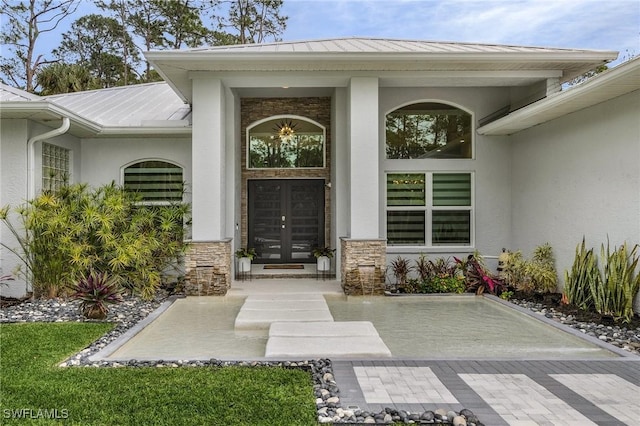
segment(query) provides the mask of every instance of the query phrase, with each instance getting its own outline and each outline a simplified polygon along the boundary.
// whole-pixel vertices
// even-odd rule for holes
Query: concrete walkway
[[[635,356],[598,360],[431,360],[382,359],[363,354],[359,359],[346,359],[337,355],[333,361],[334,377],[339,388],[342,407],[378,412],[386,407],[415,412],[443,408],[458,411],[463,408],[470,409],[487,425],[640,425],[640,358]],[[156,331],[146,333],[146,329],[116,352],[112,359],[134,358],[139,359],[205,359],[220,350],[220,343],[212,343],[211,339],[216,332],[214,324],[224,322],[219,299],[215,309],[209,297],[182,299],[153,321]],[[289,303],[295,304],[302,300],[313,302],[310,306],[322,309],[317,294],[342,295],[339,283],[332,281],[300,280],[256,280],[234,283],[227,297],[231,305],[228,312],[240,313],[242,298],[247,298],[249,308],[259,309],[265,300],[284,308]],[[317,322],[277,321],[271,328],[271,337],[263,328],[258,347],[264,348],[265,340],[316,336],[317,344],[334,332],[349,334],[372,332],[368,324],[328,325],[330,321]],[[323,357],[321,345],[306,344],[317,356],[298,355],[294,350],[302,341],[294,341],[289,347],[276,345],[270,354],[274,357],[306,359]],[[168,356],[167,348],[177,341],[175,347],[181,351],[178,357]],[[184,338],[191,330],[196,330],[191,341]],[[230,318],[224,326],[232,329],[234,318]],[[252,340],[240,342],[249,351]],[[278,292],[289,301],[278,302]],[[222,316],[211,321],[213,315]]]

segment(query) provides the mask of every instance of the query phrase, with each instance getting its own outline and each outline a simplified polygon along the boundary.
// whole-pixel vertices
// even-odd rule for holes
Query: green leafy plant
[[[257,256],[256,250],[253,248],[240,248],[235,251],[235,256],[238,258],[248,258],[252,260]]]
[[[21,272],[32,287],[35,297],[53,297],[65,294],[67,290],[93,270],[106,271],[120,284],[148,299],[153,295],[165,276],[178,270],[187,246],[184,241],[185,229],[189,206],[182,203],[149,206],[141,204],[138,195],[128,192],[112,183],[96,189],[80,184],[65,186],[55,192],[46,191],[34,199],[15,209],[19,226],[14,226],[8,206],[0,210],[0,219],[18,241],[19,248],[5,247],[17,255],[23,262],[25,269]]]
[[[506,257],[500,277],[509,286],[525,293],[547,293],[554,292],[557,287],[557,275],[552,248],[548,243],[535,248],[532,260],[526,260],[520,251],[510,252],[506,252]]]
[[[74,291],[72,298],[82,301],[80,307],[83,314],[86,318],[95,319],[105,319],[108,312],[108,305],[123,302],[122,289],[116,280],[105,273],[93,271],[86,276],[80,279],[73,289]]]
[[[591,286],[593,299],[596,311],[601,314],[608,315],[628,322],[633,315],[633,301],[640,287],[640,275],[636,271],[639,259],[637,254],[638,244],[629,250],[626,243],[612,250],[607,242],[606,251],[604,245],[601,246],[601,258],[603,262],[603,273],[600,280]]]
[[[504,300],[510,300],[513,296],[514,295],[513,291],[503,291],[500,295],[499,297]]]
[[[602,315],[607,315],[627,323],[633,316],[633,302],[640,288],[640,272],[636,271],[640,260],[638,253],[639,247],[636,243],[630,250],[626,243],[612,250],[609,243],[601,245],[600,255],[603,267],[598,267],[598,258],[593,249],[586,249],[585,238],[576,249],[576,253],[572,269],[565,273],[565,285],[564,292],[567,302],[586,310],[594,310]]]
[[[583,310],[588,310],[593,306],[592,287],[599,286],[600,276],[598,266],[598,259],[592,248],[587,250],[585,240],[583,237],[582,243],[577,246],[574,259],[571,270],[565,272],[565,277],[564,294],[568,303],[572,304]]]
[[[324,256],[326,257],[333,258],[335,253],[336,249],[332,249],[329,247],[317,247],[312,250],[313,257],[318,258]]]
[[[464,293],[466,288],[464,278],[453,276],[448,276],[442,277],[436,276],[425,282],[422,287],[422,292],[427,293]]]

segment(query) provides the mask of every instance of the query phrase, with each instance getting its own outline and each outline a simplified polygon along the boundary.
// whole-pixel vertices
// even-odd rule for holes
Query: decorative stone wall
[[[242,172],[241,197],[241,239],[240,246],[247,247],[248,233],[248,217],[247,180],[252,179],[324,179],[326,183],[330,182],[331,170],[331,101],[331,97],[309,97],[293,98],[241,98],[241,168]],[[247,152],[247,128],[254,122],[274,116],[287,114],[301,116],[313,120],[325,127],[325,167],[309,169],[256,169],[248,170],[246,166]],[[331,224],[331,205],[330,192],[327,188],[325,192],[325,245],[331,246],[330,234]]]
[[[343,290],[346,295],[384,295],[385,285],[386,255],[386,240],[382,239],[362,240],[358,240],[343,238],[341,240],[341,260],[342,286]]]
[[[231,285],[231,239],[220,241],[192,242],[185,259],[185,279],[184,288],[185,294],[195,296],[202,296],[217,295],[222,296],[226,294]]]

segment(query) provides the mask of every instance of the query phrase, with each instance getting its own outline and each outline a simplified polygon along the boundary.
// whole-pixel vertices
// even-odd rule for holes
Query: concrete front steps
[[[358,321],[350,322],[296,322],[282,323],[276,322],[271,325],[265,351],[265,358],[290,358],[305,359],[322,357],[333,358],[388,358],[392,356],[391,352],[381,339],[377,331],[371,322]]]
[[[334,322],[325,299],[320,293],[273,293],[271,294],[252,294],[247,297],[235,321],[235,330],[270,330],[265,352],[265,358],[289,358],[306,359],[322,357],[347,358],[387,358],[393,356],[380,337],[372,323],[363,321],[343,322]]]

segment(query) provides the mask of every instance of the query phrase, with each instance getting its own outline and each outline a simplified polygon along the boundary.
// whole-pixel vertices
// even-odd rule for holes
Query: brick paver
[[[343,407],[358,408],[370,411],[378,411],[388,407],[414,412],[443,408],[447,410],[471,409],[485,424],[494,426],[557,425],[596,425],[607,426],[640,424],[640,357],[612,360],[538,360],[528,361],[506,360],[397,360],[333,361],[334,374],[341,391],[341,400]]]

